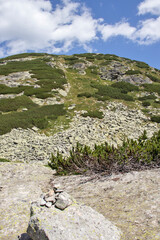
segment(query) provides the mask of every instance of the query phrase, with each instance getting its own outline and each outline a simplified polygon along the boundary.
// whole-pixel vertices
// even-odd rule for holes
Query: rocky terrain
[[[76,54],[72,56],[63,56],[44,54],[21,54],[0,60],[0,199],[0,236],[2,240],[17,240],[18,236],[26,232],[29,220],[29,211],[31,202],[38,200],[39,196],[52,188],[53,184],[60,183],[62,187],[78,201],[83,202],[105,216],[110,221],[114,223],[123,233],[122,240],[156,240],[160,239],[159,231],[160,215],[159,208],[160,199],[159,192],[160,186],[159,169],[108,176],[97,175],[85,176],[72,176],[60,177],[54,176],[55,172],[46,166],[52,154],[59,152],[66,156],[77,142],[92,147],[96,144],[107,142],[111,145],[117,146],[122,144],[123,140],[127,138],[136,139],[146,130],[148,138],[160,129],[160,70],[152,68],[145,63],[107,54]]]
[[[159,125],[156,123],[149,122],[147,117],[139,110],[129,109],[121,103],[110,103],[104,111],[104,119],[98,119],[87,117],[88,118],[81,117],[78,112],[70,124],[69,129],[59,132],[53,135],[48,137],[44,134],[40,134],[35,131],[31,129],[24,130],[22,129],[13,129],[10,133],[0,136],[0,156],[3,158],[9,159],[13,161],[20,161],[24,162],[39,161],[46,164],[50,158],[51,154],[52,153],[56,154],[57,150],[58,151],[66,156],[74,145],[75,146],[77,142],[93,147],[96,144],[100,144],[106,141],[111,144],[117,145],[122,143],[123,139],[127,137],[136,139],[146,130],[149,138],[152,136],[154,132],[158,131]]]

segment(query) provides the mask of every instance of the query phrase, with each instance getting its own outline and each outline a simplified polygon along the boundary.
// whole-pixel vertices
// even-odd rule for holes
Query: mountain
[[[1,157],[14,160],[18,159],[22,161],[29,159],[47,160],[52,152],[59,151],[66,155],[73,144],[78,142],[92,146],[108,141],[109,143],[114,145],[121,144],[124,138],[128,137],[136,139],[146,130],[149,137],[159,129],[160,117],[159,113],[160,105],[160,70],[151,67],[146,63],[128,59],[108,54],[96,54],[92,53],[80,54],[75,54],[71,56],[55,55],[36,53],[26,53],[8,57],[0,60],[0,134],[1,135],[0,145],[3,146],[0,153]],[[16,151],[7,152],[9,143]],[[40,141],[44,143],[39,146]]]
[[[160,70],[151,67],[145,63],[107,54],[75,54],[71,56],[30,53],[26,53],[8,57],[0,60],[0,171],[1,181],[0,192],[2,197],[1,208],[0,234],[3,240],[12,239],[27,239],[26,233],[29,217],[29,208],[31,201],[38,200],[41,194],[53,188],[53,184],[59,184],[77,199],[92,207],[116,224],[123,232],[123,239],[144,239],[148,240],[154,238],[159,240],[159,194],[156,189],[159,189],[160,143]],[[49,160],[49,165],[57,171],[45,167]],[[69,174],[71,176],[55,176],[56,172],[62,175]],[[77,176],[71,174],[87,173]]]

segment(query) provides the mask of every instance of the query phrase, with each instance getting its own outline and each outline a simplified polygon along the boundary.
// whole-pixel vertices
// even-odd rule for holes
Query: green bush
[[[27,108],[28,109],[32,108],[33,107],[37,106],[37,104],[33,103],[32,100],[25,96],[21,96],[17,97],[13,99],[0,99],[0,111],[4,112],[15,111],[20,108],[23,107]]]
[[[46,118],[38,118],[36,119],[32,119],[32,124],[40,129],[44,129],[47,128],[48,124],[48,122]]]
[[[137,67],[142,68],[148,69],[149,67],[149,65],[147,63],[139,61],[133,60],[133,62],[135,62]]]
[[[151,121],[154,122],[160,123],[160,115],[158,116],[153,116],[151,117]]]
[[[77,142],[77,146],[70,151],[70,157],[64,158],[58,151],[57,156],[52,155],[50,160],[48,164],[52,169],[56,169],[57,174],[61,175],[72,174],[82,174],[88,171],[94,173],[100,173],[104,172],[107,174],[117,173],[119,172],[123,173],[135,170],[148,169],[156,167],[160,167],[160,131],[156,133],[148,140],[145,130],[143,135],[139,137],[138,141],[131,139],[124,140],[122,146],[115,147],[111,146],[107,143],[97,146],[96,144],[93,150],[90,147],[81,145]]]
[[[104,62],[102,62],[98,65],[105,66],[109,65],[112,61],[113,60],[111,60],[107,60]]]
[[[1,115],[0,116],[0,135],[4,134],[11,131],[14,128],[22,128],[26,129],[27,128],[31,128],[34,126],[41,128],[45,127],[46,128],[48,120],[52,116],[54,116],[54,119],[57,119],[58,116],[65,115],[66,113],[66,111],[64,109],[64,105],[62,104],[58,104],[56,105],[48,105],[40,107],[36,107],[32,108],[27,111],[21,112],[15,112],[7,114]],[[47,123],[46,121],[47,119]]]
[[[143,101],[145,102],[142,102],[142,106],[147,107],[151,105],[151,103],[147,101]]]
[[[114,61],[112,60],[119,61],[120,61],[120,59],[117,55],[111,54],[105,54],[104,57],[105,60],[111,60]]]
[[[50,93],[50,89],[46,88],[37,88],[31,87],[29,88],[28,88],[24,90],[24,95],[29,96],[34,96],[38,98],[44,99],[50,97],[52,97],[52,94]]]
[[[26,85],[26,87],[22,86],[16,87],[9,87],[3,84],[0,84],[0,94],[18,94],[24,91],[27,87]]]
[[[101,96],[97,94],[94,94],[93,97],[97,98],[98,101],[106,101],[112,99],[108,96]]]
[[[63,58],[65,59],[65,60],[67,64],[71,65],[75,65],[74,64],[82,62],[82,63],[86,62],[82,59],[77,58],[79,57],[73,56],[68,56]]]
[[[92,94],[88,92],[83,92],[85,93],[80,93],[76,96],[79,97],[84,97],[88,98],[92,97]]]
[[[96,118],[103,119],[104,115],[103,117],[103,112],[97,111],[99,110],[95,110],[93,111],[89,111],[86,113],[82,114],[83,117],[88,117],[88,116],[92,118]]]
[[[156,96],[154,95],[147,95],[149,96],[139,97],[138,100],[143,101],[148,100],[152,100],[156,99]]]
[[[150,78],[152,81],[160,83],[160,77],[155,76],[151,74],[146,74],[146,76]]]
[[[157,92],[160,96],[160,84],[143,84],[144,90],[145,91],[152,93]]]
[[[130,75],[141,74],[141,71],[137,70],[129,70],[124,74]]]
[[[110,86],[104,85],[91,85],[98,89],[98,93],[97,91],[96,94],[93,96],[98,97],[99,95],[101,99],[102,97],[103,96],[109,98],[118,99],[122,99],[128,101],[134,101],[133,97],[126,94],[122,93],[121,89]]]
[[[140,89],[138,87],[132,84],[122,81],[121,82],[117,82],[112,84],[111,87],[117,88],[121,90],[121,91],[126,93],[129,92],[133,91],[137,91]]]

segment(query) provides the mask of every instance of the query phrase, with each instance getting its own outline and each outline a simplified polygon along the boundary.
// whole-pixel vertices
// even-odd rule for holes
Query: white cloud
[[[115,37],[120,35],[126,37],[130,39],[132,38],[132,36],[136,30],[136,28],[130,26],[128,22],[120,22],[113,25],[103,25],[101,28],[100,26],[103,40],[107,40],[111,37]]]
[[[95,40],[102,38],[105,41],[112,37],[122,36],[140,44],[151,44],[160,40],[160,0],[143,0],[138,6],[138,13],[142,19],[137,26],[131,26],[130,23],[125,20],[119,22],[112,25],[110,24],[104,23],[103,19],[97,19],[93,18],[91,13],[83,3],[76,2],[73,0],[61,0],[59,4],[53,8],[50,0],[0,0],[0,57],[7,55],[23,52],[30,50],[39,52],[42,51],[53,53],[66,52],[75,46],[82,47],[87,51],[92,51],[90,44]],[[143,20],[143,14],[150,13],[156,15],[152,18]],[[100,32],[101,37],[99,35]]]
[[[138,13],[139,15],[143,15],[149,13],[155,16],[153,17],[155,18],[149,18],[140,22],[140,26],[138,27],[135,35],[134,38],[136,40],[141,44],[152,44],[155,42],[156,42],[160,41],[160,0],[145,0],[139,4],[138,7]]]
[[[146,0],[142,2],[141,2],[138,7],[138,11],[139,15],[142,14],[150,13],[156,15],[160,15],[160,0]]]
[[[136,27],[132,27],[127,21],[123,22],[120,22],[113,25],[106,25],[108,24],[99,27],[102,35],[103,40],[106,41],[111,37],[122,36],[140,44],[147,45],[160,41],[160,16],[157,16],[158,15],[160,15],[160,0],[145,0],[138,5],[138,14],[140,15],[148,13],[150,13],[156,16],[156,17],[143,20],[140,21]]]
[[[0,44],[5,43],[6,49],[6,54],[13,54],[28,51],[26,50],[40,51],[44,49],[47,51],[55,51],[53,52],[67,51],[76,43],[84,47],[93,40],[96,39],[97,29],[98,24],[99,20],[93,19],[90,12],[84,5],[68,0],[62,0],[60,5],[55,6],[55,10],[52,9],[52,6],[49,0],[0,0]],[[58,43],[61,47],[56,47]],[[1,48],[0,50],[1,54],[2,52]]]
[[[154,18],[148,19],[144,21],[142,21],[141,26],[136,32],[134,36],[134,39],[138,41],[141,44],[146,44],[144,45],[153,44],[155,42],[160,41],[160,17],[159,17],[155,19]]]

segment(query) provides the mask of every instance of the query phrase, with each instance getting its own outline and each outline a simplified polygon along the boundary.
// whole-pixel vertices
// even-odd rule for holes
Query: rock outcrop
[[[35,83],[38,81],[36,78],[32,78],[32,74],[29,73],[29,71],[25,71],[23,72],[19,72],[11,73],[7,76],[0,75],[0,83],[10,87],[25,86],[33,86],[34,84],[34,88],[39,88],[40,86]]]
[[[74,204],[70,206],[63,211],[60,210],[54,207],[49,208],[41,207],[36,203],[33,203],[31,207],[31,216],[27,232],[33,240],[66,240],[83,240],[81,239],[90,240],[120,240],[120,236],[121,234],[120,230],[116,227],[102,215],[97,212],[90,207],[83,205],[78,204]]]

